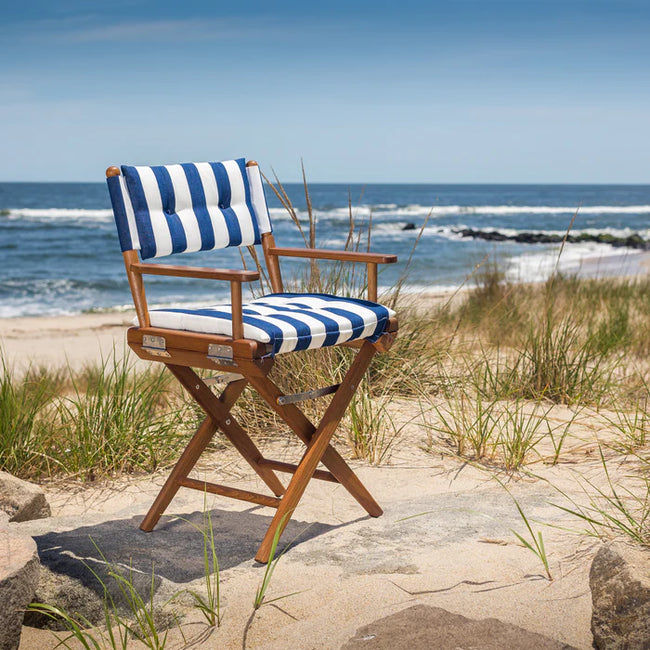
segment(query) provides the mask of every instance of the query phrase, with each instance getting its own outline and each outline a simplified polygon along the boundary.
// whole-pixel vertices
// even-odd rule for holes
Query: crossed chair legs
[[[281,533],[299,502],[311,478],[341,483],[371,516],[377,517],[382,514],[382,510],[351,469],[330,443],[332,437],[373,357],[381,347],[366,341],[361,347],[316,428],[295,404],[281,404],[278,398],[284,394],[267,376],[273,362],[261,365],[251,361],[238,360],[238,371],[245,378],[229,383],[220,396],[216,396],[204,382],[190,367],[165,364],[208,415],[187,446],[140,526],[145,531],[152,530],[180,487],[192,488],[276,508],[276,513],[267,531],[255,558],[258,562],[268,562],[276,530]],[[229,411],[249,382],[308,447],[297,465],[266,459]],[[273,493],[274,497],[188,478],[189,474],[217,430],[221,430]],[[286,490],[273,470],[293,473]],[[317,470],[318,463],[323,464],[329,471]]]

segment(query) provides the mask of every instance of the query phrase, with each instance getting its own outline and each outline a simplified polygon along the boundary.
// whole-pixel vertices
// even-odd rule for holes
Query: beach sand
[[[209,631],[197,609],[190,611],[183,623],[187,639],[200,638],[200,648],[340,648],[363,626],[415,605],[435,606],[474,619],[495,618],[576,648],[591,648],[589,566],[600,542],[538,523],[567,527],[569,516],[549,504],[558,494],[543,478],[575,494],[579,485],[568,478],[574,465],[538,468],[541,480],[521,479],[507,485],[537,530],[543,530],[553,581],[546,579],[541,561],[519,543],[512,532],[527,533],[510,495],[486,472],[453,459],[424,453],[422,428],[412,425],[387,466],[373,467],[353,461],[354,468],[385,510],[383,517],[371,519],[341,487],[321,482],[311,483],[285,534],[287,542],[298,536],[294,546],[279,561],[268,590],[268,599],[290,595],[260,609],[251,621],[254,597],[265,570],[251,559],[273,511],[209,495],[207,506],[213,521],[220,563],[224,621],[219,629]],[[156,575],[168,581],[166,593],[201,587],[203,558],[199,534],[189,525],[165,517],[154,532],[145,535],[136,528],[164,480],[163,474],[150,477],[133,477],[84,490],[52,485],[47,489],[53,508],[53,518],[18,524],[19,529],[35,537],[42,548],[60,547],[60,554],[82,555],[81,541],[89,535],[106,554],[147,573],[154,561]],[[198,476],[250,490],[265,490],[232,451],[204,456]],[[168,511],[199,525],[202,520],[203,494],[182,489]],[[52,633],[24,627],[21,650],[42,650],[55,647]],[[266,443],[265,456],[282,459],[296,459],[285,440]],[[583,456],[582,468],[593,476],[598,473],[598,462]],[[170,647],[185,647],[177,629],[170,632]]]
[[[0,319],[0,346],[7,362],[18,370],[31,365],[35,366],[58,367],[68,364],[75,368],[107,358],[115,351],[120,356],[129,349],[126,345],[126,330],[130,326],[135,315],[133,311],[75,315],[13,318]]]

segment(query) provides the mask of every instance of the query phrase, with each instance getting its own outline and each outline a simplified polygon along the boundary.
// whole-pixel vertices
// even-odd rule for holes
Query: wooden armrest
[[[130,269],[139,274],[147,274],[167,276],[187,277],[207,279],[224,280],[234,282],[249,282],[259,279],[259,274],[257,271],[243,270],[219,269],[204,267],[196,267],[176,265],[153,264],[149,264],[137,262],[130,265]]]
[[[321,259],[380,264],[393,263],[397,262],[397,256],[377,253],[350,251],[340,251],[324,249],[304,248],[270,247],[268,251],[270,254],[279,256]]]

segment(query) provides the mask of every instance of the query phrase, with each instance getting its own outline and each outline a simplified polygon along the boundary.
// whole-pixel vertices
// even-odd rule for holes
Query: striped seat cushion
[[[107,179],[122,250],[140,250],[141,259],[166,256],[171,254],[260,244],[261,233],[272,231],[258,165],[247,167],[243,158],[221,162],[186,163],[161,166],[122,166],[122,175]]]
[[[273,354],[330,346],[357,339],[376,340],[385,330],[389,318],[396,314],[390,308],[361,299],[341,298],[324,294],[302,294],[283,293],[269,295],[243,304],[244,337],[271,345]],[[150,311],[151,325],[156,327],[232,336],[231,305],[218,305],[213,307],[201,309],[159,309]]]

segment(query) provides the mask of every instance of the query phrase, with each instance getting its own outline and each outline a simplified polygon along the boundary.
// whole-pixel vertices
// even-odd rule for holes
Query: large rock
[[[8,526],[5,518],[0,523],[0,650],[14,650],[19,644],[24,610],[31,601],[38,583],[39,571],[39,563],[36,544],[32,538],[19,533]]]
[[[8,514],[11,522],[19,522],[48,517],[52,514],[44,493],[40,487],[15,477],[5,472],[0,472],[0,510]]]
[[[422,605],[417,605],[386,617],[357,630],[355,636],[343,646],[341,650],[411,650],[417,648],[434,648],[438,650],[457,650],[465,648],[475,650],[576,650],[571,647],[544,636],[492,618],[479,620],[470,619],[447,611],[441,608]]]
[[[593,609],[591,626],[594,639],[594,646],[602,650],[646,650],[650,649],[650,550],[621,543],[611,543],[600,548],[593,561],[590,572],[590,584],[592,595]]]

